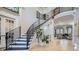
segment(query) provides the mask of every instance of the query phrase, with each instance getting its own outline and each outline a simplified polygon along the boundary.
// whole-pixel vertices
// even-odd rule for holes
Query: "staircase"
[[[53,18],[52,14],[50,17],[47,18],[46,17],[42,19],[42,20],[40,20],[41,18],[38,18],[39,20],[36,21],[35,23],[33,23],[29,28],[26,34],[27,34],[27,49],[29,49],[31,43],[30,43],[32,40],[31,40],[33,36],[35,31],[41,27],[43,24],[45,24],[46,22],[49,21],[50,19]],[[41,16],[42,14],[40,14]],[[44,16],[45,16],[45,15]],[[40,21],[39,21],[40,20]],[[30,43],[30,44],[29,44]]]
[[[40,20],[41,18],[39,19],[38,17],[38,20],[30,26],[28,30],[24,35],[21,35],[21,27],[18,27],[8,32],[6,32],[6,50],[26,50],[30,48],[30,44],[31,44],[32,38],[33,37],[34,33],[37,29],[39,29],[40,26],[41,26],[52,18],[54,18],[52,16],[47,18],[46,17],[44,17],[45,15],[43,16],[44,18],[43,18],[43,20]],[[42,14],[40,14],[41,16]],[[39,20],[40,20],[40,21]]]
[[[34,36],[34,32],[38,29],[44,24],[52,18],[54,18],[54,16],[60,13],[60,8],[59,7],[55,9],[50,11],[49,13],[45,14],[40,14],[39,10],[38,12],[37,16],[38,14],[37,18],[38,20],[32,24],[24,35],[21,35],[21,27],[16,28],[6,33],[6,50],[26,50],[30,48],[30,45],[33,38],[32,37]],[[72,9],[74,8],[71,8],[68,10]],[[57,9],[58,11],[59,12],[56,11]],[[52,14],[53,12],[53,16]],[[41,16],[42,16],[42,17],[41,18]]]
[[[13,41],[9,46],[8,50],[26,50],[27,48],[26,44],[27,42],[26,38],[22,37],[14,40]]]
[[[27,48],[27,44],[26,46],[27,42],[27,38],[26,40],[27,36],[25,35],[21,35],[21,27],[18,27],[6,33],[6,50],[26,50]]]

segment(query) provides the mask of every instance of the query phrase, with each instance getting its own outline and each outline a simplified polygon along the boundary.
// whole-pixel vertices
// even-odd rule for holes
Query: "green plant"
[[[37,29],[36,32],[36,37],[38,40],[38,44],[40,39],[42,42],[49,43],[48,38],[49,36],[48,35],[46,36],[44,35],[43,30],[44,29]]]
[[[42,37],[43,33],[43,29],[37,29],[36,32],[36,37],[38,40],[38,44],[39,42],[39,41]]]
[[[44,35],[44,39],[43,37],[42,42],[49,43],[48,39],[47,41],[48,38],[49,37]]]

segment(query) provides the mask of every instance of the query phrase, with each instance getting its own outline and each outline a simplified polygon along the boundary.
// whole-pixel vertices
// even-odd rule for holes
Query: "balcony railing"
[[[64,12],[74,10],[74,7],[58,7],[54,9],[53,12],[54,16],[62,12]]]
[[[51,11],[46,14],[41,14],[38,10],[36,13],[36,18],[37,18],[41,20],[46,20],[50,18],[52,16],[53,12],[54,11]]]
[[[13,12],[19,13],[19,7],[2,7],[9,10]]]

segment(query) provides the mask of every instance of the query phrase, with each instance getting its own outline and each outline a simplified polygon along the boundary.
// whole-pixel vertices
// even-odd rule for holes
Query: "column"
[[[79,50],[79,9],[77,8],[76,7],[74,14],[74,27],[73,34],[73,38],[74,50]]]
[[[55,40],[54,39],[54,21],[53,20],[55,19],[51,19],[50,22],[50,32],[49,30],[51,37],[51,41]]]
[[[1,41],[0,48],[5,49],[6,47],[5,35],[5,18],[1,17]]]

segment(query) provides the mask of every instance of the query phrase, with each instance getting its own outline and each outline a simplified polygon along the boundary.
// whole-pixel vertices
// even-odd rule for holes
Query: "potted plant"
[[[36,37],[38,40],[38,45],[40,41],[41,38],[42,40],[43,30],[44,29],[37,29],[36,32]]]
[[[42,45],[46,44],[50,43],[49,42],[48,40],[49,36],[48,35],[46,36],[44,35],[43,30],[44,29],[37,29],[36,32],[36,37],[38,40],[38,44]],[[45,44],[43,44],[43,43],[44,43]]]
[[[47,35],[46,37],[44,34],[44,39],[43,37],[42,42],[45,42],[47,45],[49,43],[48,38],[50,36]]]

